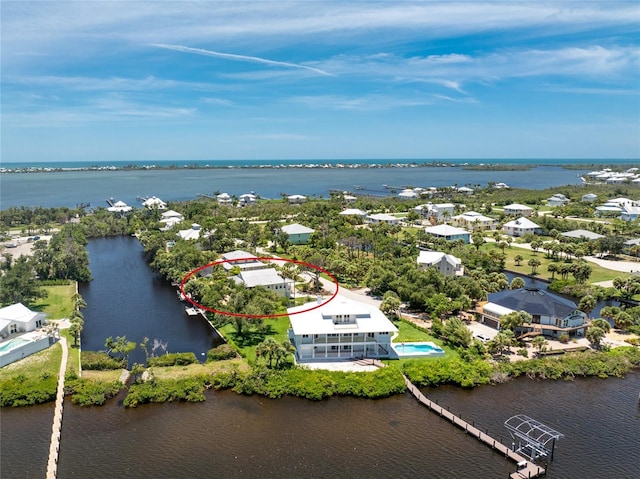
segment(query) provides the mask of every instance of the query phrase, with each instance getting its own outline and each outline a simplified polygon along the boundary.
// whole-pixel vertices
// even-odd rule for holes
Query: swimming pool
[[[21,338],[23,337],[17,337],[4,342],[0,343],[0,354],[5,353],[14,349],[24,344],[31,342],[31,339]]]
[[[435,344],[431,342],[407,342],[405,343],[393,343],[392,346],[397,355],[402,358],[407,357],[437,357],[445,355],[445,351]]]

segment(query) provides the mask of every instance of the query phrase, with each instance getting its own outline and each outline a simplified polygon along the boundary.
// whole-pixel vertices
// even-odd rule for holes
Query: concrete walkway
[[[48,479],[55,479],[57,474],[57,465],[59,448],[61,432],[64,394],[64,384],[68,355],[68,350],[66,338],[61,337],[60,342],[62,349],[62,356],[59,374],[53,424],[50,445],[46,477]]]

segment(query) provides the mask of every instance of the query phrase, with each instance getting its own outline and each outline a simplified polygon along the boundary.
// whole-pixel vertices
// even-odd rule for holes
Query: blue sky
[[[625,158],[640,159],[640,1],[478,2],[235,2],[37,2],[1,0],[1,154],[3,162],[64,161],[283,159]]]

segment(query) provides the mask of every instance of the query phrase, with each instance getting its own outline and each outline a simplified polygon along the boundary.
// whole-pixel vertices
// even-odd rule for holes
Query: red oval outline
[[[187,301],[198,308],[211,312],[228,316],[252,318],[272,318],[288,316],[299,314],[317,309],[327,304],[335,298],[339,291],[339,284],[337,279],[325,269],[313,264],[297,260],[285,258],[261,257],[248,257],[244,258],[237,258],[225,260],[220,260],[206,264],[191,271],[183,278],[179,286],[179,291]],[[233,313],[214,309],[200,304],[187,296],[184,290],[184,284],[190,277],[202,270],[209,267],[220,265],[224,263],[231,263],[245,260],[250,260],[255,261],[266,260],[270,262],[277,261],[289,262],[305,266],[310,267],[328,275],[332,280],[336,287],[336,291],[328,300],[316,305],[311,308],[292,313],[284,313],[268,315],[257,315],[238,313]]]

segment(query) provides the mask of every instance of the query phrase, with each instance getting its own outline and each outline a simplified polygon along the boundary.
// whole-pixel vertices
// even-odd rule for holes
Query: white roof
[[[442,257],[446,257],[447,261],[452,264],[461,264],[461,260],[453,255],[447,254],[443,252],[429,251],[420,251],[417,261],[418,264],[424,264],[431,265],[441,261]]]
[[[200,229],[200,225],[199,225],[195,223],[193,225],[192,223],[192,228],[185,230],[181,230],[176,234],[183,239],[188,240],[195,240],[199,239],[201,230]]]
[[[349,299],[339,295],[330,301],[326,301],[321,307],[310,310],[316,305],[311,303],[288,309],[292,329],[295,335],[310,334],[368,333],[393,332],[399,331],[393,324],[379,309],[374,306]],[[338,314],[344,315],[346,314],[355,315],[355,322],[335,324],[331,318]]]
[[[0,309],[0,320],[7,320],[13,322],[28,323],[35,317],[43,313],[32,311],[21,303],[15,303],[15,304],[1,308]]]
[[[486,311],[496,314],[498,316],[502,316],[515,311],[511,309],[497,304],[495,303],[489,302],[484,305],[483,310]]]
[[[515,204],[511,204],[504,206],[505,211],[506,209],[515,210],[528,211],[532,210],[532,208],[528,206],[514,203]]]
[[[315,230],[299,224],[296,223],[289,225],[282,226],[281,230],[288,235],[295,234],[302,234],[311,233],[315,232]]]
[[[525,217],[523,217],[513,220],[504,224],[504,228],[505,227],[524,229],[530,229],[541,228],[537,224]]]
[[[484,222],[492,222],[497,221],[492,218],[483,215],[474,211],[470,211],[464,213],[460,215],[455,216],[451,219],[457,219],[455,220],[463,219],[469,222],[475,222],[473,221]]]
[[[231,199],[231,196],[227,193],[226,192],[217,195],[217,199],[222,200],[227,200]]]
[[[435,235],[440,236],[446,236],[459,235],[470,234],[466,229],[450,226],[451,225],[441,224],[443,225],[438,225],[424,228],[426,233]]]
[[[223,268],[226,270],[230,270],[237,266],[242,270],[255,269],[260,269],[266,266],[266,264],[258,261],[256,256],[246,251],[238,250],[221,254],[223,260],[244,260],[241,262],[233,261],[222,263]]]
[[[400,219],[392,215],[391,215],[384,213],[379,213],[377,214],[373,214],[368,216],[368,218],[378,221],[385,221],[387,222],[392,221],[397,222],[395,221],[400,221]]]
[[[306,201],[306,196],[302,195],[299,195],[295,194],[293,195],[289,195],[287,198],[290,200],[300,200],[305,199]]]
[[[561,236],[575,238],[582,238],[582,237],[593,240],[605,237],[600,234],[591,231],[578,229],[580,230],[575,230],[567,232],[561,233]]]
[[[171,218],[178,218],[182,219],[183,215],[173,210],[168,210],[164,212],[161,215],[163,219],[162,221]]]
[[[358,209],[346,209],[338,214],[343,215],[347,215],[362,216],[366,216],[368,212]]]
[[[163,209],[166,207],[166,203],[160,199],[154,196],[153,196],[143,201],[143,205],[149,208],[157,207],[159,209]]]
[[[249,288],[257,286],[265,286],[277,284],[289,283],[292,280],[286,280],[278,274],[275,268],[268,268],[264,269],[260,269],[243,271],[238,276],[243,283]]]
[[[408,198],[415,198],[419,195],[413,190],[404,190],[398,194],[399,197]]]

